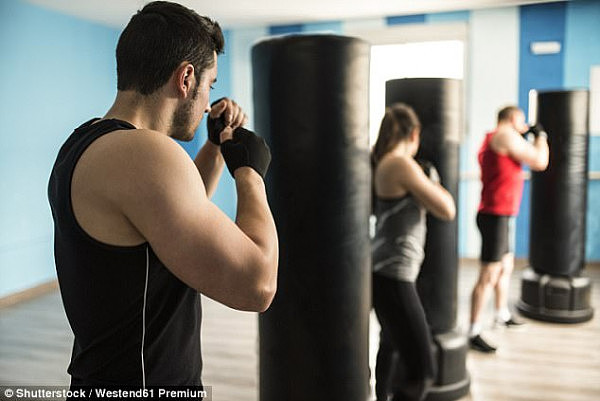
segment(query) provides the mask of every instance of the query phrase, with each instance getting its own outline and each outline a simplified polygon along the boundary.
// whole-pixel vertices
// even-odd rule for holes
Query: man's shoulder
[[[102,164],[109,164],[115,166],[122,164],[133,167],[138,163],[151,163],[166,158],[170,159],[174,158],[176,159],[184,157],[189,158],[183,148],[177,144],[174,140],[166,135],[159,132],[147,129],[129,129],[115,131],[100,138],[91,145],[86,153],[89,153],[91,158]]]
[[[506,128],[498,128],[492,135],[490,139],[489,144],[490,149],[499,154],[504,155],[510,153],[511,149],[515,143],[515,139],[518,139],[520,137],[516,131]]]
[[[144,182],[148,184],[153,183],[160,186],[162,181],[173,178],[174,172],[193,168],[193,162],[182,147],[171,138],[156,131],[141,129],[119,130],[103,136],[90,145],[81,158],[77,167],[82,176],[97,184],[102,188],[109,189],[101,182],[110,182],[112,187],[116,186],[127,188],[133,187]]]
[[[166,135],[157,131],[149,129],[124,129],[115,131],[103,137],[107,142],[107,145],[113,147],[120,149],[124,149],[130,146],[139,146],[141,150],[155,150],[159,151],[163,149],[172,149],[180,147],[173,139]]]

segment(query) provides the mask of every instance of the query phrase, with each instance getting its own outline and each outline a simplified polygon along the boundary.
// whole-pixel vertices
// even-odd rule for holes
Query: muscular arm
[[[506,131],[499,131],[494,137],[491,143],[492,149],[501,154],[506,154],[517,162],[527,164],[533,171],[542,171],[546,169],[549,161],[549,150],[546,138],[538,136],[532,144],[517,134]]]
[[[255,311],[264,311],[273,299],[276,286],[277,257],[277,237],[273,220],[268,208],[264,187],[260,178],[242,168],[236,174],[239,203],[236,223],[232,222],[221,210],[208,200],[204,186],[197,168],[189,159],[182,148],[170,139],[162,135],[150,132],[141,132],[127,140],[136,141],[131,147],[136,149],[135,156],[131,157],[126,171],[115,166],[115,179],[121,183],[113,192],[113,202],[150,244],[161,261],[183,282],[207,296],[235,309]]]
[[[235,170],[235,178],[238,197],[236,219],[236,223],[259,250],[254,254],[262,259],[256,263],[273,266],[278,264],[278,242],[275,224],[268,205],[264,181],[256,171],[248,167],[244,167]],[[275,292],[277,280],[277,269],[264,269],[258,272],[261,276],[259,280],[267,285],[263,288],[264,296],[268,297]]]

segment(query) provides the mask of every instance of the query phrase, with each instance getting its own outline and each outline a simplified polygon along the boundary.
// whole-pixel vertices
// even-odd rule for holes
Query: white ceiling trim
[[[225,28],[233,28],[264,25],[277,25],[312,22],[348,20],[389,16],[490,8],[559,1],[559,0],[394,0],[255,0],[248,1],[231,0],[179,0],[180,3],[216,20]],[[27,0],[28,2],[63,13],[120,29],[124,27],[134,13],[149,1],[143,0]]]

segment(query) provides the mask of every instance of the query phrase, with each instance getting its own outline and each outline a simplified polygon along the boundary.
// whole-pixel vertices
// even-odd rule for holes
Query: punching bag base
[[[537,320],[560,323],[580,323],[592,319],[594,311],[590,304],[591,294],[591,280],[586,277],[561,277],[537,273],[529,267],[523,273],[521,284],[521,297],[516,306],[519,311],[525,316]]]
[[[433,339],[435,344],[438,364],[438,376],[436,382],[431,388],[425,400],[428,401],[449,401],[458,399],[469,393],[470,383],[470,377],[466,368],[466,358],[468,346],[466,337],[455,331],[434,335]]]

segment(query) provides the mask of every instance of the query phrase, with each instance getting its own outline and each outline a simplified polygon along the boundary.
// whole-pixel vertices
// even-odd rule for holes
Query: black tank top
[[[129,247],[114,246],[97,241],[85,232],[75,219],[71,203],[71,182],[74,169],[81,155],[93,141],[116,130],[135,129],[133,125],[123,121],[93,119],[76,129],[61,148],[51,174],[48,191],[55,229],[54,245],[56,266],[64,308],[75,338],[68,372],[72,377],[72,385],[130,385],[139,386],[162,385],[199,385],[202,365],[200,343],[201,308],[199,294],[175,277],[159,260],[148,243]]]

